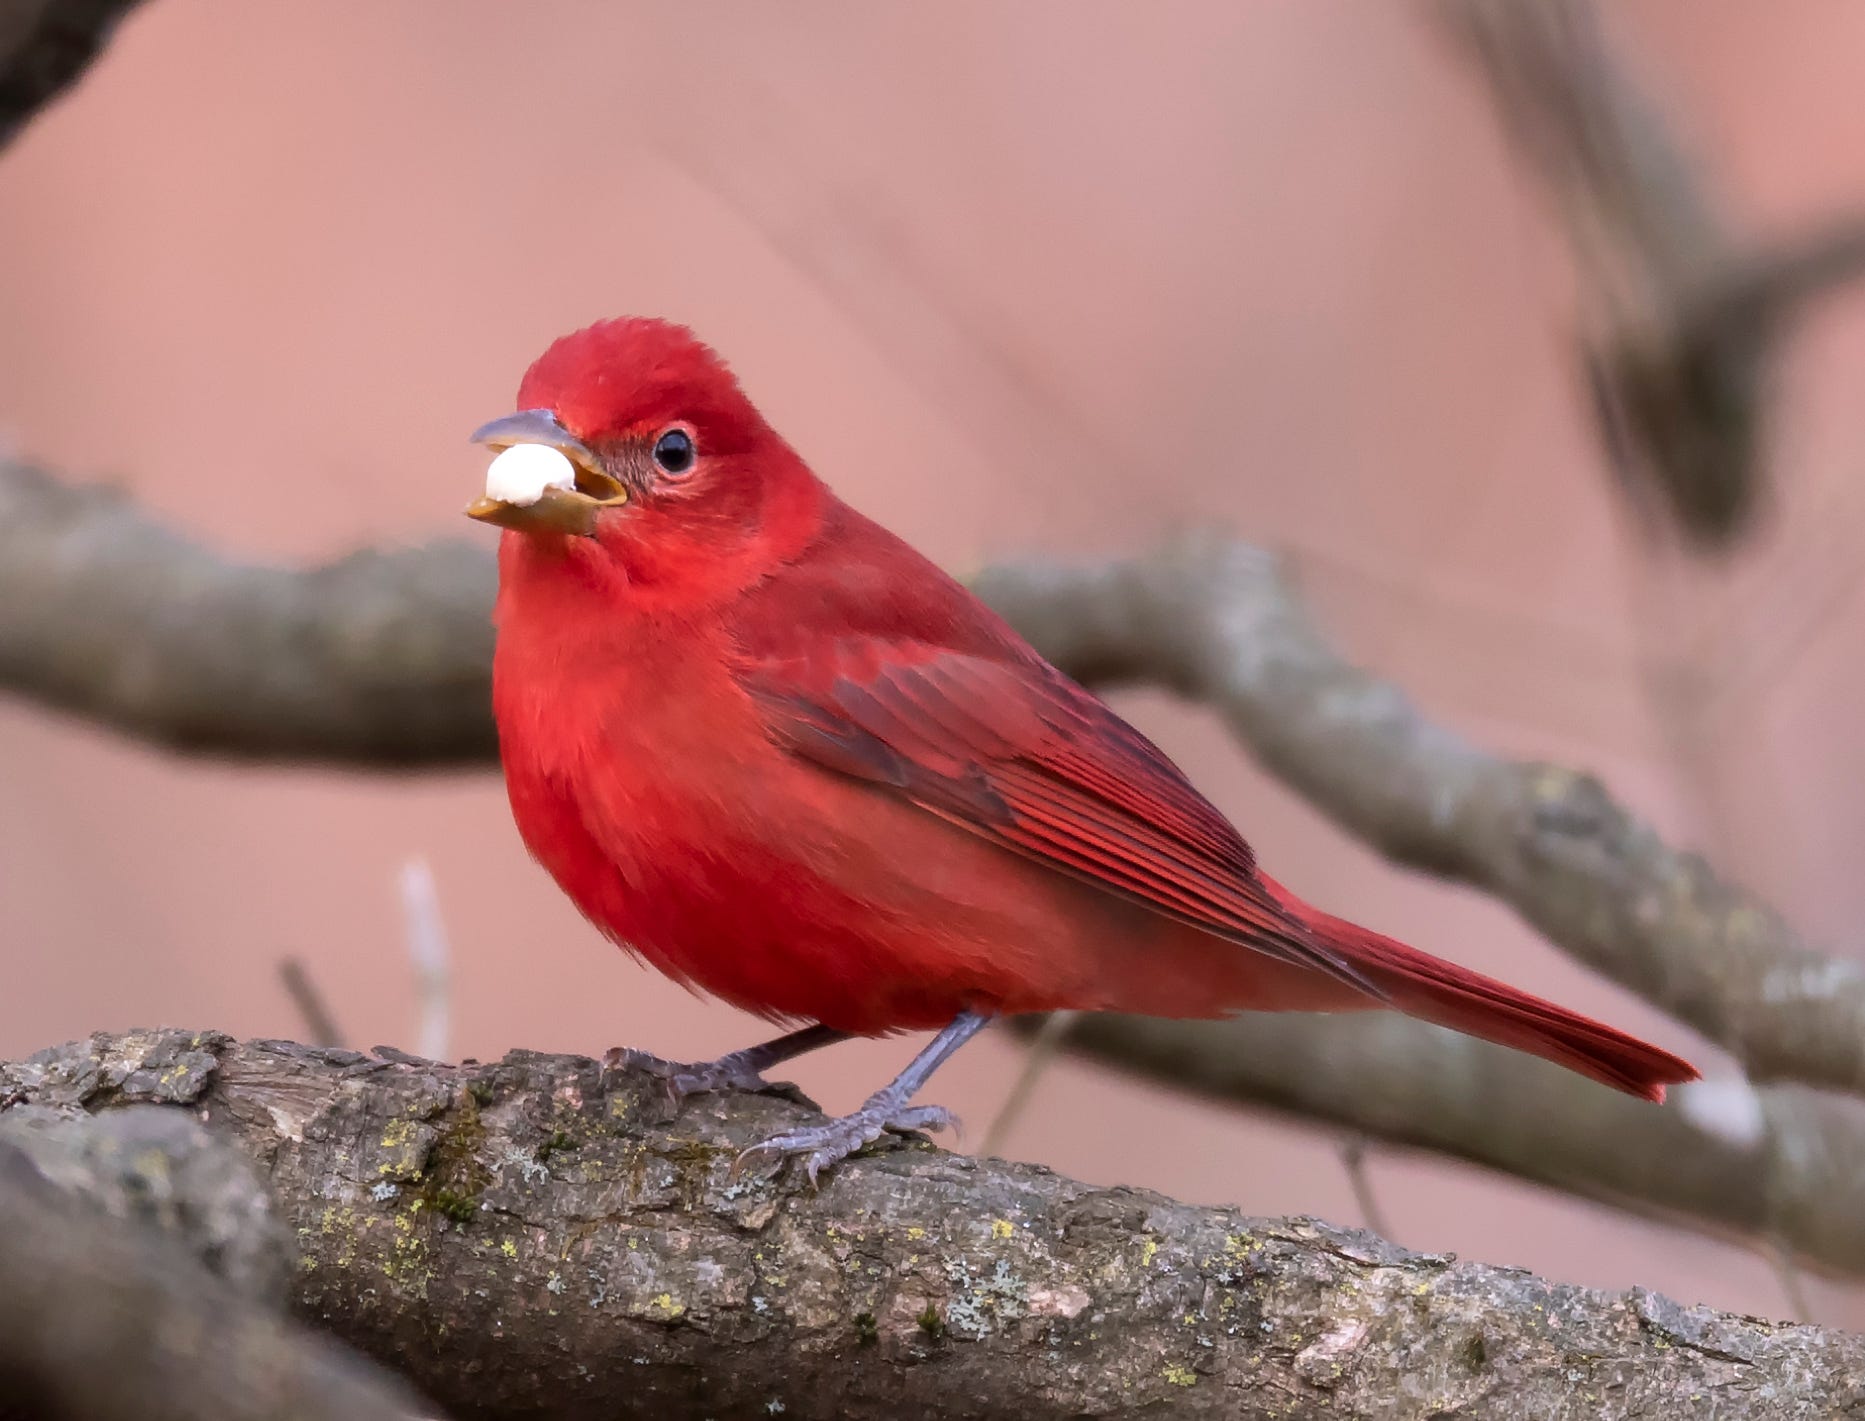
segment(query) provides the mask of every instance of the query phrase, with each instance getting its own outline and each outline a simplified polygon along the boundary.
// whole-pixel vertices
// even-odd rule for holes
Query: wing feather
[[[1376,997],[1385,995],[1317,937],[1262,884],[1247,844],[1163,753],[1097,699],[1034,656],[1009,663],[945,649],[857,636],[814,646],[815,655],[750,662],[740,673],[776,742],[820,767],[871,783],[1002,847],[1160,913],[1271,956],[1339,978]]]

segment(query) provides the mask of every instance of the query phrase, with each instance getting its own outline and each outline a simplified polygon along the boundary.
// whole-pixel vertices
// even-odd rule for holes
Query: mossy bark
[[[153,1100],[191,1111],[256,1163],[297,1243],[294,1309],[402,1373],[460,1417],[1224,1416],[1603,1418],[1661,1415],[1766,1418],[1865,1415],[1865,1342],[1847,1335],[1690,1309],[1641,1290],[1617,1295],[1549,1283],[1522,1272],[1407,1252],[1369,1235],[1308,1220],[1259,1220],[1128,1189],[1096,1189],[1029,1166],[972,1160],[909,1141],[838,1166],[815,1193],[788,1177],[730,1178],[736,1152],[807,1109],[774,1096],[701,1096],[670,1119],[658,1083],[580,1058],[515,1052],[499,1063],[455,1067],[169,1030],[96,1037],[0,1069],[0,1100],[73,1114]]]

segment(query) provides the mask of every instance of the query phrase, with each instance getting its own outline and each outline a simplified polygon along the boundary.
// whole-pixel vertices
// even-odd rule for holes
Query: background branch
[[[1218,1022],[1185,1022],[1085,1013],[1070,1028],[1068,1049],[1231,1104],[1264,1107],[1349,1130],[1355,1138],[1425,1149],[1658,1219],[1789,1255],[1802,1266],[1830,1274],[1865,1276],[1865,1102],[1796,1086],[1753,1087],[1739,1078],[1676,1087],[1673,1108],[1657,1110],[1528,1056],[1394,1014],[1335,1017],[1256,1014]]]
[[[0,685],[174,749],[398,767],[488,762],[497,755],[488,702],[492,631],[488,618],[497,574],[484,547],[450,543],[409,550],[364,551],[302,571],[231,562],[141,514],[130,499],[105,487],[68,487],[26,464],[0,460]]]
[[[295,1305],[472,1416],[900,1416],[936,1398],[949,1415],[1250,1416],[1321,1411],[1343,1419],[1428,1410],[1505,1419],[1731,1413],[1761,1420],[1834,1414],[1865,1399],[1865,1340],[1683,1308],[1651,1293],[1609,1294],[1549,1284],[1522,1273],[1404,1252],[1369,1235],[1299,1220],[1262,1222],[1123,1189],[1093,1189],[1029,1167],[963,1159],[915,1145],[849,1161],[815,1195],[791,1182],[729,1179],[734,1153],[760,1132],[796,1119],[803,1108],[772,1096],[701,1097],[668,1122],[657,1083],[574,1058],[515,1053],[498,1065],[463,1068],[385,1062],[336,1051],[158,1031],[99,1037],[0,1068],[0,1094],[49,1112],[105,1111],[155,1096],[192,1108],[259,1166],[304,1251]],[[175,1072],[180,1059],[206,1056],[212,1066]]]
[[[75,83],[106,43],[119,20],[140,2],[136,0],[0,0],[0,147],[4,147],[36,112]]]
[[[1608,454],[1632,503],[1652,530],[1673,525],[1699,548],[1726,550],[1751,529],[1766,493],[1766,377],[1784,331],[1809,299],[1865,271],[1865,221],[1853,215],[1812,236],[1757,246],[1736,238],[1659,104],[1644,92],[1605,40],[1598,11],[1586,0],[1546,0],[1520,5],[1441,0],[1436,13],[1487,83],[1505,130],[1530,169],[1539,173],[1563,220],[1579,271],[1590,330],[1581,343],[1584,371]]]

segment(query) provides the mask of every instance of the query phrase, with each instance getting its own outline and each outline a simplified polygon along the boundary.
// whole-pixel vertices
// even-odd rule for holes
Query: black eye
[[[653,459],[659,468],[670,475],[684,474],[692,468],[696,458],[696,449],[692,438],[685,430],[675,428],[667,430],[660,435],[653,448]]]

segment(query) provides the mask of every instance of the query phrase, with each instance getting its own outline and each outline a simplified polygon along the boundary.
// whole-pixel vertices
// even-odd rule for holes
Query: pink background
[[[1774,462],[1787,494],[1771,532],[1731,575],[1654,578],[1610,498],[1571,375],[1574,279],[1542,193],[1505,150],[1483,93],[1414,6],[1215,0],[1164,5],[726,6],[454,3],[237,5],[151,0],[84,84],[0,159],[0,429],[75,477],[114,480],[163,516],[246,558],[313,561],[364,543],[490,536],[457,517],[484,469],[464,433],[507,408],[522,368],[550,337],[601,315],[643,311],[687,320],[728,355],[768,414],[842,492],[958,571],[1019,550],[1113,553],[1207,518],[1296,553],[1325,624],[1353,655],[1399,678],[1435,716],[1495,746],[1592,768],[1671,834],[1709,846],[1821,940],[1853,952],[1865,897],[1858,572],[1865,549],[1864,301],[1832,299],[1788,349]],[[453,947],[453,1053],[491,1057],[514,1045],[595,1053],[615,1042],[697,1057],[757,1038],[760,1025],[654,978],[599,941],[524,857],[491,774],[397,778],[187,763],[0,701],[0,1051],[13,1055],[99,1028],[162,1022],[301,1036],[276,972],[282,955],[305,957],[355,1043],[416,1045],[416,994],[395,882],[411,857],[431,862]],[[1630,0],[1612,7],[1620,37],[1682,116],[1735,216],[1753,232],[1795,231],[1865,195],[1864,8],[1818,0],[1772,5]],[[1251,768],[1205,715],[1140,695],[1122,703],[1242,825],[1278,876],[1322,903],[1721,1063],[1687,1033],[1571,965],[1489,901],[1388,869]],[[1067,1064],[1049,1075],[1007,1151],[1094,1180],[1147,1184],[1193,1200],[1357,1220],[1329,1138]],[[1371,1171],[1397,1240],[1610,1287],[1637,1285],[1770,1315],[1788,1308],[1764,1258],[1433,1160],[1375,1151]],[[1684,771],[1644,692],[1640,644],[1685,628],[1706,686],[1705,753]],[[990,1037],[946,1068],[935,1094],[983,1131],[1017,1067],[1018,1047]],[[842,1047],[795,1072],[827,1105],[850,1106],[909,1053],[897,1042]],[[1815,1284],[1821,1320],[1865,1324],[1860,1295]]]

